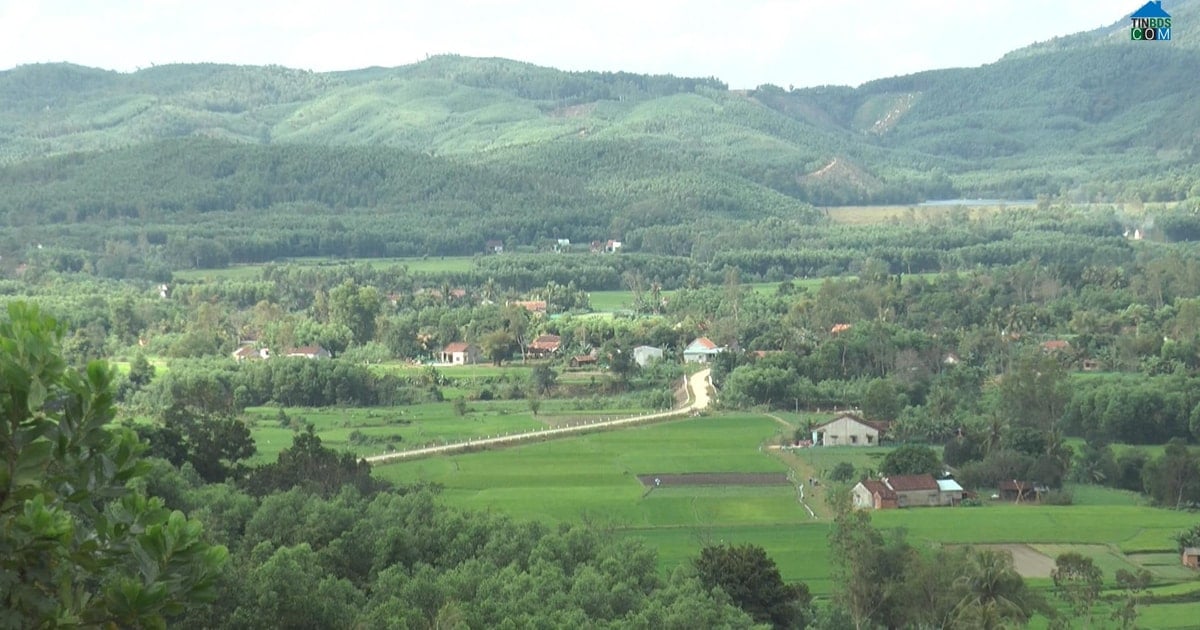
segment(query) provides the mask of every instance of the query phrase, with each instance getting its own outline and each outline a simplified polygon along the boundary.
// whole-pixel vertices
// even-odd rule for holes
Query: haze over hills
[[[423,205],[451,207],[456,220],[525,216],[530,223],[519,238],[610,233],[651,219],[764,218],[811,221],[818,217],[809,204],[911,203],[931,198],[1064,196],[1072,200],[1168,200],[1200,195],[1196,166],[1200,153],[1200,83],[1200,0],[1175,3],[1175,38],[1169,42],[1130,42],[1125,19],[1108,28],[1037,44],[980,68],[932,71],[849,86],[788,90],[767,84],[751,91],[731,91],[717,79],[562,71],[501,59],[437,56],[409,66],[320,74],[283,68],[210,65],[162,66],[125,74],[61,64],[24,66],[0,74],[0,205],[11,226],[204,211],[236,211],[298,203],[351,208],[415,209]]]

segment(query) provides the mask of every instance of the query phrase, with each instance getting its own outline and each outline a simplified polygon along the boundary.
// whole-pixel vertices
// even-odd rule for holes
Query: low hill
[[[1170,200],[1200,195],[1200,109],[1196,109],[1200,47],[1189,39],[1200,19],[1200,0],[1175,3],[1177,38],[1170,42],[1134,42],[1118,37],[1125,23],[1029,47],[983,67],[933,71],[875,81],[860,86],[785,90],[768,84],[751,91],[731,91],[720,80],[605,72],[567,72],[509,60],[438,56],[409,66],[330,73],[210,64],[161,66],[124,74],[65,64],[28,65],[0,73],[0,205],[11,228],[171,216],[177,221],[199,221],[204,213],[291,212],[281,208],[304,204],[324,212],[363,211],[481,225],[470,239],[424,235],[400,250],[463,253],[493,232],[524,242],[570,234],[573,239],[611,238],[645,225],[769,218],[803,222],[820,220],[814,205],[901,203],[960,196],[1023,198],[1064,195],[1071,200]]]

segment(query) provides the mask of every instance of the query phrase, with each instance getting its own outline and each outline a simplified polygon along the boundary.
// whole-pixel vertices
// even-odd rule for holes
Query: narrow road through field
[[[414,449],[366,457],[366,461],[372,464],[379,464],[437,454],[447,453],[489,446],[510,445],[532,440],[571,435],[601,429],[637,424],[684,415],[705,409],[710,405],[709,386],[710,369],[704,369],[694,374],[688,379],[689,401],[686,405],[667,411],[577,425],[547,429],[490,438],[474,439],[458,443]]]

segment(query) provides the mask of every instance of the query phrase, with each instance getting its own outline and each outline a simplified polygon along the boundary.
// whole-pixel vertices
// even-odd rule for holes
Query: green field
[[[558,522],[586,522],[644,540],[659,552],[660,567],[665,573],[693,558],[704,544],[750,542],[764,546],[788,581],[805,581],[818,596],[831,592],[827,518],[814,520],[798,502],[792,486],[678,486],[647,489],[636,479],[637,474],[680,472],[764,472],[794,469],[798,480],[827,471],[843,460],[861,469],[877,469],[885,448],[818,448],[780,454],[767,448],[785,428],[769,417],[752,415],[718,415],[502,449],[377,466],[376,475],[400,483],[425,481],[443,484],[446,501],[463,507],[504,511],[519,518]],[[1076,487],[1074,506],[1015,505],[996,502],[983,507],[881,511],[872,516],[880,528],[904,528],[913,542],[939,544],[1027,543],[1051,557],[1066,551],[1079,551],[1096,559],[1111,586],[1116,569],[1147,566],[1160,581],[1186,578],[1165,556],[1173,547],[1172,535],[1195,522],[1195,515],[1146,507],[1131,493],[1092,487]],[[820,516],[826,511],[811,487],[805,495]],[[1047,588],[1048,580],[1033,579],[1034,587]]]

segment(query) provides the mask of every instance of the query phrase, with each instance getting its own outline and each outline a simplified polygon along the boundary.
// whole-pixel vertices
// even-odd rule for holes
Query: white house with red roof
[[[692,341],[683,352],[684,363],[707,363],[711,361],[714,356],[726,350],[724,346],[719,346],[706,337],[699,337]]]
[[[447,345],[441,353],[441,362],[453,365],[463,365],[474,364],[479,361],[480,353],[477,346],[464,342],[454,342]]]

